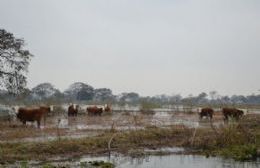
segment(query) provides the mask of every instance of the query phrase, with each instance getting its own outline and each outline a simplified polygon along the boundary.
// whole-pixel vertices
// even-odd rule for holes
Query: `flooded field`
[[[228,156],[232,156],[233,148],[231,149],[228,144],[235,145],[239,145],[239,150],[245,148],[244,152],[250,151],[248,155],[243,155],[242,158],[256,158],[258,149],[254,144],[258,144],[254,135],[259,135],[258,127],[260,120],[259,114],[252,113],[248,113],[240,120],[246,123],[232,121],[224,122],[222,113],[218,111],[215,112],[212,120],[205,118],[200,119],[197,112],[134,112],[120,112],[104,113],[100,116],[90,116],[85,114],[81,114],[77,116],[68,117],[66,112],[60,113],[53,113],[48,116],[45,123],[41,123],[41,129],[37,128],[36,123],[29,123],[25,126],[20,121],[6,122],[0,122],[0,129],[0,156],[3,163],[9,167],[19,167],[20,164],[26,164],[30,167],[42,167],[46,164],[64,167],[81,167],[91,161],[101,161],[113,163],[116,167],[123,168],[170,167],[205,167],[227,168],[225,167],[252,168],[259,167],[259,160],[239,162],[232,160],[228,160],[218,157],[211,157],[207,158],[196,154],[206,155],[202,149],[210,149],[211,155],[207,156],[217,156],[222,153],[213,153],[216,152],[224,152],[219,150],[224,145],[226,149],[230,150]],[[25,162],[16,162],[16,158],[23,159],[33,158]],[[15,161],[15,164],[6,163],[4,160]],[[240,160],[240,153],[236,153],[237,159]],[[219,148],[215,147],[220,144]],[[250,145],[246,146],[248,142]]]
[[[90,116],[82,114],[75,117],[67,117],[66,113],[47,117],[45,124],[42,123],[41,129],[36,129],[36,123],[27,122],[27,125],[25,126],[19,121],[15,121],[10,123],[6,122],[7,123],[2,122],[0,129],[1,130],[0,137],[0,142],[17,142],[22,141],[26,142],[30,141],[45,141],[54,140],[60,138],[74,138],[91,137],[96,136],[105,132],[106,131],[116,130],[118,131],[137,130],[144,129],[147,127],[169,127],[173,125],[182,125],[190,128],[205,127],[210,127],[211,124],[217,127],[224,124],[223,120],[223,116],[218,112],[215,113],[214,118],[211,123],[206,117],[201,120],[196,112],[191,113],[179,112],[155,112],[151,113],[131,112],[112,112],[114,113],[105,114],[101,116]]]

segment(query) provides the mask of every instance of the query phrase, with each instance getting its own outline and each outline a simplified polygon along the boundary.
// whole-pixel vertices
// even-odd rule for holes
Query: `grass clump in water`
[[[257,157],[257,147],[255,145],[249,144],[250,145],[245,145],[233,146],[220,150],[219,154],[227,158],[232,158],[238,161],[255,160]]]
[[[83,168],[115,168],[115,165],[109,162],[99,161],[91,161],[87,162],[80,162],[80,167]]]

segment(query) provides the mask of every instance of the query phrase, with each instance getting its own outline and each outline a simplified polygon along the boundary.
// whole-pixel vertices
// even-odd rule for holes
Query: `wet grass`
[[[209,156],[209,155],[216,156],[214,155],[222,156],[228,158],[232,158],[239,161],[256,160],[259,154],[260,144],[260,115],[252,115],[243,118],[243,119],[237,122],[231,122],[227,125],[216,130],[214,137],[204,137],[198,136],[196,140],[196,148],[203,149],[203,153]]]
[[[260,147],[260,116],[256,115],[250,115],[237,122],[231,122],[219,128],[200,128],[196,129],[178,125],[165,128],[161,128],[153,126],[147,127],[142,130],[114,131],[106,131],[98,136],[78,139],[61,139],[45,142],[29,142],[7,143],[0,143],[0,163],[13,162],[20,160],[40,160],[42,161],[57,157],[68,158],[77,158],[83,155],[94,155],[105,154],[113,151],[122,153],[128,155],[136,155],[143,154],[138,152],[145,148],[155,149],[162,147],[184,147],[194,149],[196,149],[198,154],[204,154],[208,156],[222,156],[242,161],[245,160],[254,160],[257,156],[257,151]]]
[[[84,154],[103,154],[108,152],[108,143],[111,138],[115,133],[107,132],[99,136],[90,138],[72,139],[65,139],[52,141],[41,143],[30,142],[18,143],[4,143],[0,144],[0,162],[10,162],[18,160],[26,160],[30,159],[35,160],[49,160],[47,159],[56,156],[63,157],[78,157]],[[111,150],[116,151],[123,153],[127,153],[131,149],[150,147],[155,148],[161,146],[180,146],[184,145],[187,141],[185,137],[188,137],[191,132],[184,132],[179,129],[146,128],[148,129],[142,130],[123,132],[117,132],[115,137],[111,145]]]
[[[12,125],[1,123],[0,126],[0,141],[4,141],[15,140],[26,138],[31,138],[40,137],[44,135],[53,136],[57,135],[57,128],[53,127],[54,128],[47,128],[39,130],[39,129],[34,126],[32,126],[28,125],[24,126],[19,123],[12,124]],[[65,135],[66,131],[65,129],[59,129],[59,134],[60,136]]]
[[[92,161],[80,162],[72,164],[68,163],[54,163],[46,162],[39,165],[34,165],[31,163],[27,161],[22,161],[20,162],[15,164],[15,167],[24,168],[36,167],[47,168],[69,168],[73,167],[88,168],[115,168],[115,165],[109,162],[101,161]],[[7,166],[0,166],[2,168],[9,167]]]

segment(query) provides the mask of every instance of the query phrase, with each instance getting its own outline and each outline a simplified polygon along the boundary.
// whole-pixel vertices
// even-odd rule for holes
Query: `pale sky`
[[[105,87],[111,88],[114,94],[132,91],[145,95],[169,94],[178,93],[184,95],[191,94],[195,95],[203,91],[208,92],[216,89],[221,95],[260,93],[260,43],[260,0],[254,0],[40,0],[0,0],[0,28],[3,28],[19,37],[24,38],[27,44],[26,48],[30,50],[35,56],[30,65],[28,76],[28,84],[29,88],[43,82],[49,82],[61,90],[65,89],[71,84],[78,81],[87,83],[96,88]]]

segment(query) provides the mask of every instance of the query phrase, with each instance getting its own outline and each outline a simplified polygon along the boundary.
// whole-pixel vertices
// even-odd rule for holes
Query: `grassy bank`
[[[198,154],[213,155],[218,155],[233,158],[237,160],[243,160],[254,159],[257,154],[257,150],[260,146],[260,116],[249,116],[238,122],[230,123],[220,128],[198,128],[200,129],[187,128],[183,126],[174,126],[166,128],[149,127],[142,130],[138,130],[114,132],[107,132],[95,137],[76,139],[64,139],[39,143],[34,142],[12,143],[4,143],[0,144],[0,163],[11,162],[19,160],[47,160],[56,157],[77,157],[88,154],[95,155],[107,153],[110,151],[116,151],[125,154],[129,154],[129,151],[146,148],[156,149],[154,148],[176,146],[196,149]]]
[[[187,142],[187,137],[192,133],[189,131],[184,131],[181,129],[173,128],[169,129],[153,128],[148,128],[143,130],[124,132],[106,132],[100,136],[88,138],[74,139],[65,139],[46,142],[40,143],[31,142],[17,143],[4,143],[0,144],[0,161],[2,162],[6,161],[25,160],[29,159],[42,160],[46,160],[49,158],[57,156],[62,157],[76,157],[85,154],[102,154],[108,152],[108,145],[110,141],[110,150],[126,153],[128,150],[133,149],[148,147],[149,148],[154,148],[162,146],[170,146],[174,145],[181,146],[185,145]]]

